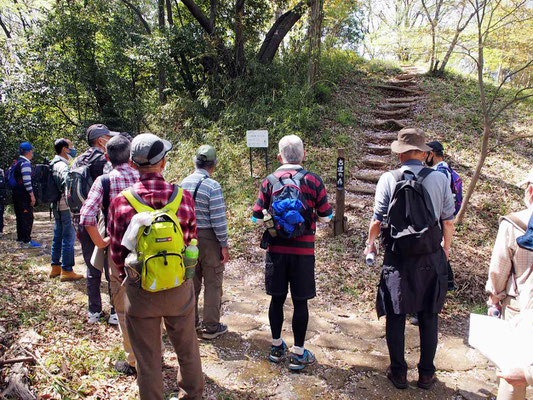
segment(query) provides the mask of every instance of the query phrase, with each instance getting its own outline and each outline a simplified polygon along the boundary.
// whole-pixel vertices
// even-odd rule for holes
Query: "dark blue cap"
[[[21,152],[26,153],[34,149],[32,145],[28,142],[24,142],[20,144],[19,149]]]

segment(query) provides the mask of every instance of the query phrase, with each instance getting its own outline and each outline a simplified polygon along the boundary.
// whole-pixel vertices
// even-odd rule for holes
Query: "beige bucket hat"
[[[430,151],[433,149],[426,145],[426,137],[425,132],[418,128],[402,128],[398,133],[398,138],[391,145],[391,150],[396,153],[404,153],[408,151],[415,150],[426,152]]]

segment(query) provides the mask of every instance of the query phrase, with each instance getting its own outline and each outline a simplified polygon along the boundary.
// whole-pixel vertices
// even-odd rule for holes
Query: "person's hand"
[[[31,201],[30,203],[32,207],[34,207],[36,203],[36,199],[34,193],[32,192],[31,191],[30,196]]]
[[[222,248],[221,249],[221,263],[224,264],[228,262],[230,258],[229,252],[229,248],[228,247],[224,247]]]
[[[489,302],[494,305],[498,304],[500,301],[500,299],[496,296],[492,294],[490,294],[489,298]]]
[[[102,248],[102,249],[108,247],[110,243],[110,237],[105,237],[107,238],[103,238],[101,242],[97,243],[97,247]]]
[[[503,372],[499,372],[498,377],[506,380],[510,384],[515,387],[527,387],[527,382],[525,376],[524,370],[521,368],[514,368]]]
[[[365,256],[372,252],[374,252],[374,254],[377,254],[377,249],[375,245],[375,243],[371,243],[365,247],[364,254]]]

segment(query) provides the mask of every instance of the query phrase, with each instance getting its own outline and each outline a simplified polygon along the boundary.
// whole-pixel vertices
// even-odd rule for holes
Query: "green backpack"
[[[185,280],[185,268],[183,259],[185,250],[185,246],[182,229],[176,214],[180,205],[184,189],[176,185],[167,205],[163,209],[155,210],[147,205],[137,193],[131,188],[124,191],[122,193],[137,213],[150,212],[152,216],[152,224],[139,231],[137,238],[137,246],[138,260],[141,265],[141,286],[145,291],[156,292],[166,290],[180,286]]]

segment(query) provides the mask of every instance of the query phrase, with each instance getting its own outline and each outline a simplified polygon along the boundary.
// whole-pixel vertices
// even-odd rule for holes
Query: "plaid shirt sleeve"
[[[135,213],[134,209],[130,205],[126,198],[122,195],[119,195],[114,198],[110,205],[108,213],[108,232],[110,239],[110,243],[109,247],[110,255],[121,278],[125,276],[124,265],[125,257],[130,253],[128,249],[121,245],[122,240],[131,219]]]
[[[183,196],[177,214],[183,233],[185,246],[189,246],[191,239],[197,239],[197,229],[195,213],[195,206],[193,198],[191,194],[187,190],[183,190]]]
[[[102,205],[103,192],[103,188],[101,182],[101,177],[98,177],[92,186],[84,203],[80,212],[80,225],[87,226],[97,226],[97,221],[98,213]]]

